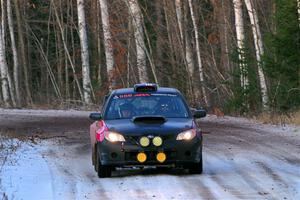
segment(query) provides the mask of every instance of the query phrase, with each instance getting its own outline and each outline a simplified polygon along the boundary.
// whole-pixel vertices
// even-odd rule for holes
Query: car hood
[[[134,123],[133,120],[129,119],[107,120],[105,120],[105,123],[109,130],[124,134],[128,136],[131,136],[148,134],[161,135],[174,133],[173,134],[179,133],[185,130],[192,129],[193,119],[189,118],[168,118],[165,122],[159,123]]]

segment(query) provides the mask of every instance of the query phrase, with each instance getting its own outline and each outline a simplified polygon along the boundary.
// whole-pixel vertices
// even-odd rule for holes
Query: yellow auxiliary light
[[[161,146],[163,141],[162,142],[162,138],[158,136],[157,136],[155,137],[154,137],[152,141],[155,146]]]
[[[147,155],[144,153],[138,153],[137,158],[137,160],[141,163],[145,162],[147,158]]]
[[[161,152],[156,155],[156,159],[161,163],[163,163],[166,159],[166,154],[162,152]]]
[[[149,146],[150,142],[149,138],[147,137],[141,137],[139,141],[141,145],[141,146],[145,147]]]

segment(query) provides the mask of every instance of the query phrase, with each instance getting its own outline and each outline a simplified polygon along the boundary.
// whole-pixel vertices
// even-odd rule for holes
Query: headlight
[[[196,135],[196,131],[195,129],[191,129],[186,131],[185,131],[177,135],[176,141],[177,140],[192,140]]]
[[[152,141],[155,146],[157,146],[157,147],[162,145],[162,141],[163,142],[161,137],[157,136],[155,137],[154,137]]]
[[[121,134],[109,131],[108,131],[106,132],[105,133],[105,139],[111,142],[124,142],[125,140],[125,139]]]
[[[149,146],[150,142],[149,138],[145,137],[141,137],[139,141],[141,145],[141,146],[145,147]]]

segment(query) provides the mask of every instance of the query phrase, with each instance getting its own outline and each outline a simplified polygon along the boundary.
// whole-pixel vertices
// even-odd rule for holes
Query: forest
[[[146,82],[157,83],[161,86],[178,88],[187,99],[191,106],[205,108],[209,111],[217,110],[221,112],[239,115],[264,113],[289,113],[299,110],[300,104],[300,0],[94,0],[1,0],[0,47],[0,70],[1,74],[0,107],[7,108],[29,108],[41,106],[55,108],[72,108],[78,106],[100,106],[106,93],[114,89],[125,87],[132,87],[135,83]]]

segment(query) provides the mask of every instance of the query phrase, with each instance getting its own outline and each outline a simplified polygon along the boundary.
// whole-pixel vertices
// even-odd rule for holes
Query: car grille
[[[156,151],[146,151],[144,152],[147,156],[147,160],[146,163],[150,161],[151,162],[157,162],[156,157],[156,156],[158,152]],[[140,152],[136,151],[132,151],[134,152],[125,152],[125,160],[128,161],[136,161],[137,159],[137,154]],[[165,155],[166,153],[167,161],[169,160],[173,160],[175,159],[177,154],[176,151],[164,151]]]

